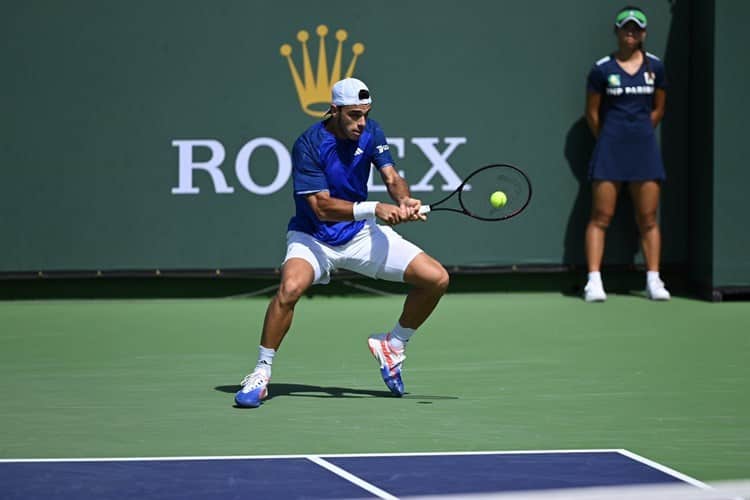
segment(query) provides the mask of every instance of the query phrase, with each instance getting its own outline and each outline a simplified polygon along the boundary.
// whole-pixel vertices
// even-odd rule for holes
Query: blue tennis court
[[[558,451],[484,452],[469,453],[326,455],[96,459],[0,460],[0,489],[3,499],[154,499],[277,498],[281,499],[354,498],[397,498],[415,496],[485,494],[590,487],[671,484],[687,484],[705,488],[703,483],[626,450],[563,450]]]

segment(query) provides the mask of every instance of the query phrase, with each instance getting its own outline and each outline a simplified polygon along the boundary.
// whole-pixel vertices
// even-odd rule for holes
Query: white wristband
[[[364,201],[366,202],[355,202],[353,205],[353,216],[354,220],[362,220],[376,217],[375,216],[375,212],[378,202]]]

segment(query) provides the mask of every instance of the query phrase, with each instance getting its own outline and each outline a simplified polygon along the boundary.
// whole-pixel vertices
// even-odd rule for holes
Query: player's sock
[[[601,302],[605,301],[607,297],[603,287],[601,275],[599,271],[588,272],[588,281],[584,289],[584,298],[586,302]]]
[[[270,378],[273,359],[276,353],[276,350],[263,347],[264,346],[259,346],[259,356],[258,361],[256,365],[256,370],[260,369],[265,372],[266,376]]]
[[[647,283],[651,283],[653,282],[660,281],[660,276],[659,271],[647,271]]]
[[[409,340],[416,330],[415,329],[407,328],[403,327],[398,321],[392,330],[389,338],[389,342],[390,346],[397,350],[403,350],[406,344]]]

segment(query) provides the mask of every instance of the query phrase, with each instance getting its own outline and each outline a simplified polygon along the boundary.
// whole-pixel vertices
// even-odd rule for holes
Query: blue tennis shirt
[[[318,122],[306,130],[295,142],[292,152],[292,174],[296,212],[288,224],[288,229],[308,233],[320,241],[333,246],[341,245],[350,241],[364,226],[365,221],[326,222],[317,218],[306,198],[310,194],[322,191],[328,191],[331,197],[354,202],[366,201],[368,194],[367,184],[371,163],[378,169],[394,164],[383,131],[375,120],[367,119],[365,128],[358,141],[338,138],[325,129],[325,122]]]
[[[626,72],[616,61],[614,57],[610,56],[605,57],[596,62],[588,75],[587,86],[587,91],[602,94],[601,112],[602,120],[602,134],[610,134],[617,135],[621,133],[623,128],[640,127],[645,134],[651,134],[653,129],[650,119],[650,114],[653,109],[653,95],[656,88],[667,88],[664,66],[660,59],[647,52],[648,65],[645,60],[636,73],[632,75]]]

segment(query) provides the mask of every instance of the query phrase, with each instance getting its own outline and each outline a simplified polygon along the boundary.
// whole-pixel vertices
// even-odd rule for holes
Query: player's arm
[[[401,216],[404,221],[411,220],[426,220],[426,216],[418,214],[421,206],[421,201],[411,197],[410,190],[407,182],[398,173],[394,166],[389,166],[380,167],[380,173],[387,190],[392,199],[398,204],[401,211]]]
[[[319,191],[319,192],[308,194],[306,198],[317,218],[322,221],[333,222],[359,220],[375,216],[387,224],[395,225],[403,221],[401,208],[391,204],[376,202],[366,202],[356,204],[352,202],[330,196],[329,191]]]
[[[656,128],[661,121],[664,115],[665,111],[666,95],[666,91],[661,88],[656,88],[655,90],[653,102],[653,109],[650,115],[650,117],[653,127]]]
[[[303,195],[317,218],[322,221],[331,222],[338,222],[365,219],[369,217],[376,216],[387,223],[394,224],[400,222],[399,207],[375,202],[367,202],[356,204],[350,201],[330,196],[327,182],[322,164],[314,148],[304,136],[295,142],[292,153],[293,161],[293,179],[295,193]]]
[[[599,112],[601,101],[601,94],[596,92],[589,91],[586,96],[585,115],[586,121],[591,131],[595,138],[598,138],[600,130],[600,116]]]

